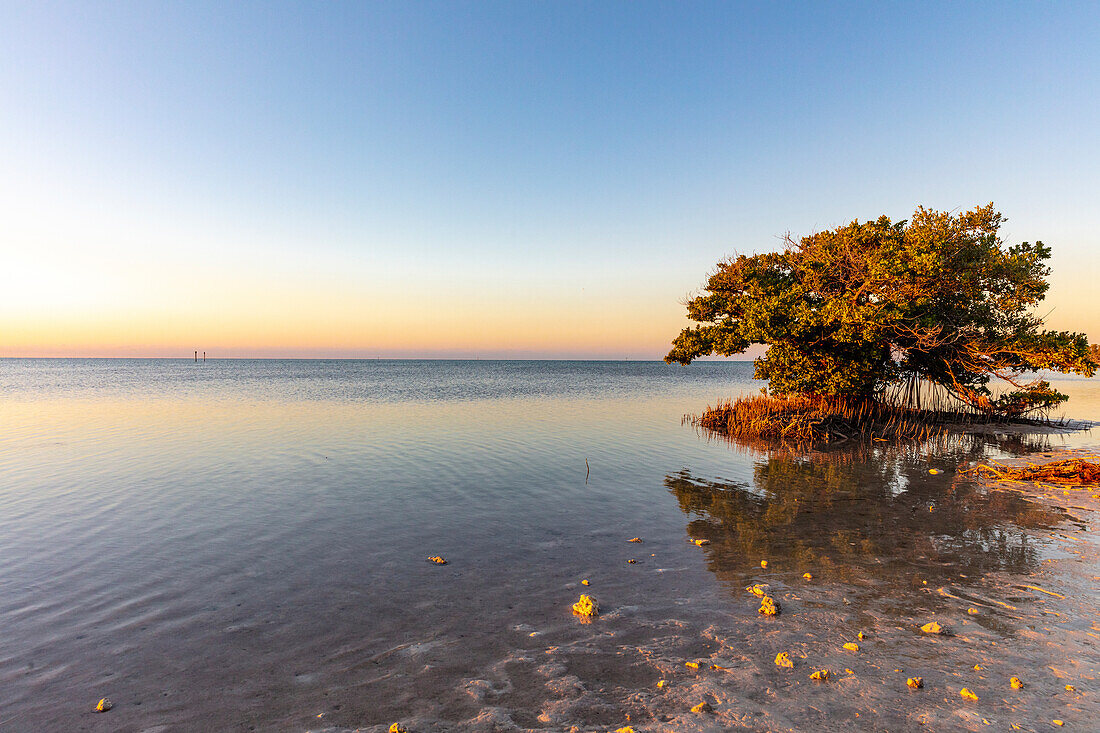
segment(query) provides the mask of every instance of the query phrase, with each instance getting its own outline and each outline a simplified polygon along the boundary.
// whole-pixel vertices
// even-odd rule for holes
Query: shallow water
[[[1085,729],[1097,710],[1097,562],[1092,511],[977,486],[955,468],[984,456],[1097,443],[1091,433],[1037,439],[977,439],[942,450],[840,450],[808,456],[756,451],[703,436],[680,419],[716,400],[758,390],[748,363],[702,362],[686,368],[635,362],[0,360],[0,730],[298,730],[379,726],[403,719],[412,730],[609,729],[632,723],[639,729],[967,728],[983,724],[1037,726],[1057,717]],[[1095,380],[1060,380],[1072,418],[1100,419],[1100,384]],[[785,607],[778,618],[760,617],[745,585],[765,581]],[[582,590],[599,598],[604,614],[583,625],[568,610]],[[953,635],[926,639],[915,628],[934,617],[952,629]],[[820,665],[839,674],[835,682],[813,683],[807,674]],[[795,670],[779,672],[771,661],[780,649],[792,654]],[[857,654],[840,648],[861,630],[868,635]],[[905,677],[923,675],[926,689],[909,694]],[[1006,680],[1027,675],[1028,687],[1012,696]],[[107,715],[89,712],[104,695],[116,704]],[[687,710],[705,698],[716,710],[705,716]],[[980,694],[976,704],[957,697],[963,684]]]

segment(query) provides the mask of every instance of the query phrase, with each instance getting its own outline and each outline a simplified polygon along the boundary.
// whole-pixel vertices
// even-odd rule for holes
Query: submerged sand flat
[[[1070,505],[1040,488],[1009,493],[995,486],[963,484],[949,469],[905,490],[921,494],[861,537],[828,522],[850,511],[854,527],[871,516],[838,494],[823,502],[803,494],[808,524],[790,515],[771,525],[773,512],[791,509],[787,503],[764,500],[750,519],[731,505],[754,500],[729,486],[670,476],[669,485],[693,518],[687,536],[707,535],[712,541],[706,546],[645,542],[645,562],[625,564],[637,549],[607,538],[590,567],[591,589],[609,609],[590,625],[569,618],[564,601],[581,590],[577,583],[560,583],[561,607],[556,617],[536,612],[532,622],[500,630],[500,656],[483,667],[480,675],[455,680],[446,673],[447,649],[397,650],[388,665],[394,678],[378,687],[391,702],[392,716],[410,730],[612,730],[629,725],[635,730],[913,730],[1051,729],[1060,720],[1067,729],[1090,730],[1097,710],[1100,627],[1097,589],[1100,573],[1097,539],[1088,530],[1100,508],[1099,487],[1075,494]],[[756,614],[759,600],[744,584],[764,584],[783,604],[779,617]],[[710,594],[684,586],[700,562],[717,575],[720,585]],[[741,518],[762,523],[756,536],[745,539],[745,525],[722,537]],[[789,653],[792,669],[774,664],[779,652]],[[812,672],[829,669],[826,681],[811,680]],[[906,686],[913,677],[923,678],[920,690]],[[921,632],[933,620],[942,633]],[[709,712],[691,712],[705,701]],[[770,558],[763,570],[756,557]]]
[[[1089,433],[1029,436],[997,431],[950,445],[848,448],[807,455],[734,445],[683,426],[682,413],[720,395],[754,390],[750,365],[704,364],[696,371],[633,363],[208,363],[48,362],[0,365],[8,422],[0,448],[0,731],[335,730],[483,731],[488,730],[868,730],[1050,729],[1089,730],[1098,709],[1096,502],[1090,492],[992,483],[963,472],[978,461],[1025,459],[1089,445]],[[598,598],[599,614],[585,624],[571,609],[583,593]],[[780,614],[765,617],[754,584],[778,603]],[[1092,382],[1060,387],[1089,406]],[[92,712],[102,697],[113,702],[107,713]],[[921,632],[932,621],[949,633]],[[774,663],[785,651],[791,668]]]

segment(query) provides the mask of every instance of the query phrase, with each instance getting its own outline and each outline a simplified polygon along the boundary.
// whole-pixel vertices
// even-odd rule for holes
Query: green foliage
[[[998,233],[1004,218],[989,205],[956,215],[918,208],[910,221],[891,222],[886,216],[793,240],[788,236],[785,251],[738,257],[720,263],[707,282],[705,293],[687,302],[688,316],[702,325],[682,330],[665,360],[686,364],[703,355],[737,355],[756,342],[770,346],[764,356],[756,361],[756,377],[768,380],[773,393],[879,398],[891,384],[931,382],[976,409],[1013,416],[1052,406],[1066,399],[1043,382],[1023,380],[1024,375],[1043,369],[1092,375],[1098,365],[1083,334],[1042,330],[1042,318],[1032,312],[1048,290],[1050,249],[1039,242],[1006,246]],[[995,378],[1006,381],[1018,391],[994,400],[989,384]]]

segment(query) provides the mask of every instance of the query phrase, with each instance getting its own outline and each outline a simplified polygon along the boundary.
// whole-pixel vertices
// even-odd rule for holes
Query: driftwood
[[[1026,481],[1039,481],[1062,484],[1077,485],[1100,483],[1100,464],[1080,459],[1070,459],[1042,464],[1030,464],[1022,467],[992,466],[985,464],[978,465],[973,470],[999,480]]]

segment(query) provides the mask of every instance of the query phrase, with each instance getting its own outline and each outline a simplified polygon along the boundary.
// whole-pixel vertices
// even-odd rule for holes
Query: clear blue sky
[[[918,204],[953,211],[993,200],[1010,220],[1004,231],[1011,241],[1041,239],[1054,248],[1051,326],[1100,334],[1096,289],[1100,243],[1100,3],[300,3],[2,3],[0,10],[0,243],[9,265],[0,271],[0,326],[8,335],[3,354],[175,354],[205,347],[222,355],[660,357],[684,322],[682,299],[723,255],[776,248],[787,230],[796,235],[882,214],[905,219]]]

